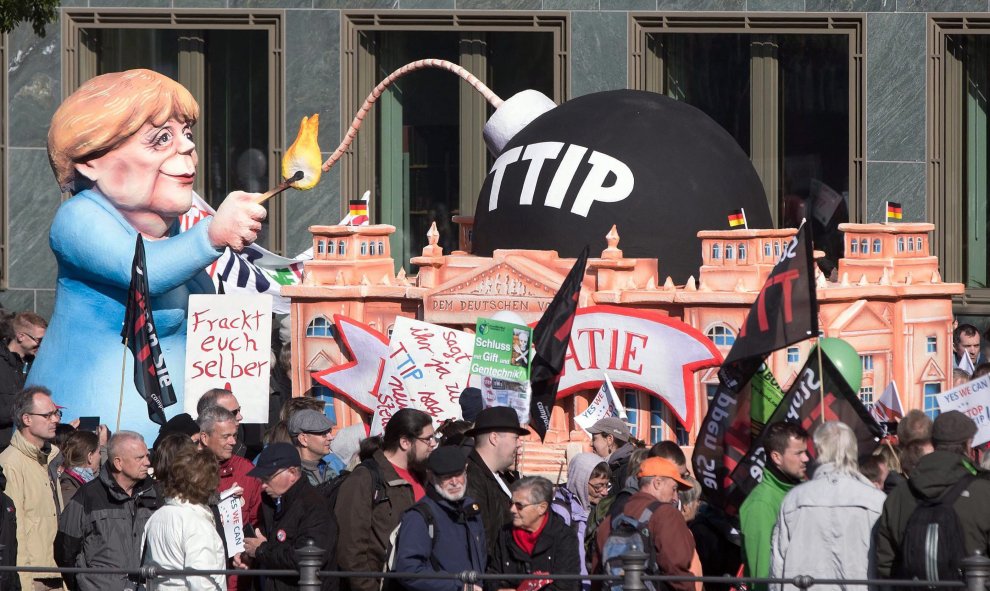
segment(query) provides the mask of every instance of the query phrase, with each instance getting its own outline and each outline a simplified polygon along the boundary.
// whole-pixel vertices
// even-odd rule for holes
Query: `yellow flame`
[[[285,179],[291,178],[298,171],[305,173],[302,179],[290,185],[294,188],[300,190],[307,190],[312,188],[319,182],[322,172],[321,154],[317,139],[318,133],[319,115],[315,114],[310,117],[303,117],[296,139],[284,154],[282,162],[282,174]]]

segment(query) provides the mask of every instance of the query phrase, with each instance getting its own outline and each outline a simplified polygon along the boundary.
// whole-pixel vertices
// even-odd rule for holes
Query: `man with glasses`
[[[47,321],[36,314],[29,312],[22,312],[15,315],[11,322],[12,334],[5,346],[0,346],[0,452],[8,446],[15,427],[12,419],[13,403],[14,397],[24,386],[27,369],[42,342],[47,326]]]
[[[243,523],[254,525],[259,524],[261,503],[261,482],[249,474],[254,467],[248,460],[233,453],[237,442],[237,415],[219,405],[206,408],[199,416],[197,422],[200,428],[200,437],[199,444],[201,448],[209,449],[219,460],[219,480],[218,492],[222,492],[236,486],[240,488],[241,506]],[[238,590],[238,580],[236,576],[228,576],[228,589],[234,591]],[[251,579],[246,579],[241,582],[243,589],[251,588]]]
[[[41,386],[31,386],[14,396],[13,417],[17,430],[13,435],[9,447],[0,454],[0,463],[8,483],[5,493],[13,500],[17,518],[17,562],[18,566],[55,567],[53,545],[58,527],[58,518],[62,505],[61,493],[58,483],[58,448],[52,444],[62,413],[52,400],[50,391]],[[21,588],[26,591],[43,591],[62,588],[61,578],[48,573],[20,573]]]
[[[484,528],[477,503],[467,496],[466,456],[459,446],[452,445],[439,448],[431,454],[427,462],[429,482],[425,496],[403,515],[396,542],[394,572],[441,572],[454,573],[466,571],[484,572],[487,565],[487,552]],[[466,588],[462,583],[452,580],[400,579],[400,584],[410,591],[461,591]],[[480,585],[468,585],[466,591],[481,591]]]
[[[360,463],[341,485],[334,510],[339,528],[337,560],[341,570],[357,572],[372,572],[381,571],[386,559],[386,543],[391,533],[399,523],[402,514],[425,495],[423,484],[426,480],[426,461],[437,444],[431,415],[419,410],[406,408],[400,410],[390,418],[384,429],[381,449],[375,452],[371,459]],[[358,591],[379,591],[380,583],[375,579],[353,578],[342,582],[342,587]]]
[[[310,409],[305,409],[292,414],[288,422],[288,431],[300,455],[303,472],[309,483],[315,486],[328,482],[337,476],[337,472],[323,458],[330,453],[330,445],[333,440],[332,431],[334,425],[323,412]]]
[[[262,523],[259,531],[245,537],[245,551],[235,556],[234,563],[237,567],[279,570],[285,569],[298,570],[297,551],[309,540],[324,552],[320,570],[328,570],[336,539],[334,526],[328,502],[302,475],[300,456],[295,447],[290,444],[281,442],[272,444],[259,455],[257,466],[251,470],[250,476],[260,479],[266,497],[262,505]],[[285,577],[266,577],[265,591],[285,591],[299,589],[299,577],[294,575]],[[336,588],[337,579],[323,576],[321,590],[328,591]]]
[[[202,395],[197,403],[197,416],[201,415],[206,409],[212,406],[219,406],[228,410],[234,415],[237,426],[237,438],[233,450],[233,454],[242,457],[247,457],[247,448],[244,442],[244,429],[241,423],[243,420],[240,403],[231,391],[223,388],[212,388]]]
[[[492,407],[482,410],[477,416],[474,428],[466,432],[466,436],[475,438],[475,446],[468,460],[468,493],[480,506],[490,554],[500,530],[511,518],[509,511],[510,486],[516,479],[507,471],[513,466],[522,447],[521,436],[528,434],[528,430],[521,427],[515,410],[508,407]]]

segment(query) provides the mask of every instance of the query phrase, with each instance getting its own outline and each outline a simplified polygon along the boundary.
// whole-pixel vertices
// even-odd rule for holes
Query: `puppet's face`
[[[79,172],[94,182],[98,190],[120,209],[129,212],[150,212],[158,214],[167,219],[176,217],[188,211],[191,205],[193,185],[198,160],[189,125],[170,118],[164,125],[158,126],[148,123],[117,147],[99,157],[76,165]]]

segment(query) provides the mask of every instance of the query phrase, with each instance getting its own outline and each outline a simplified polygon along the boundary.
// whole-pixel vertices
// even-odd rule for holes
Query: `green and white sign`
[[[470,370],[472,374],[517,382],[525,382],[529,380],[529,355],[532,333],[532,329],[527,326],[514,324],[490,319],[482,318],[477,321],[474,343],[474,349]]]

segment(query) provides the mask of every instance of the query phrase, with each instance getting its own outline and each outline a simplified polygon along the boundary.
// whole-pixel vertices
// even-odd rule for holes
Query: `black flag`
[[[750,399],[747,385],[767,354],[818,334],[818,324],[812,243],[807,224],[803,224],[781,255],[761,290],[719,373],[719,387],[709,403],[707,415],[700,427],[692,462],[708,501],[718,506],[732,510],[740,499],[729,476],[750,448]]]
[[[583,278],[590,249],[586,245],[533,331],[535,353],[531,366],[531,378],[532,396],[530,410],[530,425],[543,440],[549,427],[550,420],[556,397],[559,375],[563,369]]]
[[[121,337],[134,356],[135,385],[138,392],[147,402],[150,419],[160,425],[164,425],[166,421],[163,409],[178,402],[171,384],[171,378],[165,363],[154,326],[147,281],[144,247],[142,237],[138,233],[135,249],[130,286],[128,292],[125,317]]]
[[[870,456],[883,436],[883,428],[872,416],[827,356],[821,354],[821,371],[819,371],[818,356],[814,351],[767,423],[787,421],[798,423],[811,435],[825,421],[841,421],[853,429],[858,442],[858,453],[861,460]],[[762,480],[762,469],[766,461],[764,442],[766,427],[753,442],[745,458],[736,467],[730,476],[740,497],[747,495]]]

